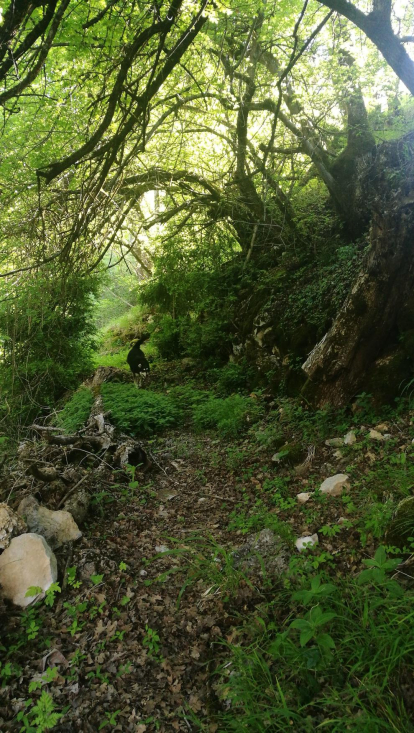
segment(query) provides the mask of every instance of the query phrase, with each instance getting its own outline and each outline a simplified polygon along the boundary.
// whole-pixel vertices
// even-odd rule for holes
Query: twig
[[[235,503],[237,503],[240,501],[237,499],[233,499],[229,497],[224,497],[219,495],[211,494],[204,492],[203,492],[205,495],[210,497],[218,499],[223,501],[227,501]]]
[[[58,509],[60,508],[75,491],[83,481],[91,474],[87,473],[70,489],[61,500],[58,505]]]

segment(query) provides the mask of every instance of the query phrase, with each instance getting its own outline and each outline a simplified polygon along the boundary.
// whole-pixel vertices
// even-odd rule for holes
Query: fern
[[[62,716],[62,714],[54,711],[55,706],[53,699],[50,694],[45,691],[43,691],[36,705],[32,707],[31,714],[33,717],[33,723],[37,728],[37,733],[43,733],[43,731],[49,730],[55,727]]]

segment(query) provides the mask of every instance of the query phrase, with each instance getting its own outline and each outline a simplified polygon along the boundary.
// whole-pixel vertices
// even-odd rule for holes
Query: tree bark
[[[358,276],[351,291],[330,330],[313,350],[302,367],[309,378],[306,388],[318,404],[330,403],[337,406],[345,404],[360,388],[371,366],[386,345],[395,326],[397,316],[414,285],[414,258],[413,254],[414,218],[414,133],[400,140],[379,146],[360,163],[363,168],[359,175],[359,201],[362,206],[368,202],[372,212],[370,246],[362,270]]]

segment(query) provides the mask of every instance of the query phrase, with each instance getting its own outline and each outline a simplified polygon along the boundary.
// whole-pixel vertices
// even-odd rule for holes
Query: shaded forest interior
[[[214,0],[20,0],[5,0],[0,10],[0,589],[0,729],[6,731],[206,731],[413,731],[414,657],[411,569],[414,543],[414,6],[407,0]]]

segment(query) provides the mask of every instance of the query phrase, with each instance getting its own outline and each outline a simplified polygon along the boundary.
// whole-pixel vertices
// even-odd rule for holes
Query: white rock
[[[343,445],[344,443],[344,439],[342,438],[333,438],[325,441],[325,445],[329,446],[330,447],[339,447]]]
[[[300,504],[304,504],[305,503],[310,499],[314,492],[302,492],[304,493],[300,493],[297,495],[297,499]]]
[[[356,436],[355,432],[351,430],[345,435],[344,440],[344,444],[347,445],[353,445],[356,441]]]
[[[320,492],[332,496],[338,496],[342,494],[344,488],[349,488],[348,480],[349,476],[345,474],[336,474],[336,475],[329,477],[321,484],[320,488]]]
[[[52,549],[57,549],[63,544],[70,541],[74,541],[80,538],[82,534],[70,513],[64,510],[54,511],[40,505],[34,497],[28,496],[23,499],[20,503],[17,511],[19,515],[24,517],[30,531],[43,536],[47,541]]]
[[[388,441],[388,440],[392,439],[392,434],[388,433],[384,433],[383,436],[384,441]]]
[[[28,531],[25,522],[5,503],[0,503],[0,549],[6,549],[9,545],[13,536],[17,536]]]
[[[382,441],[384,441],[384,436],[379,432],[377,430],[371,429],[369,432],[369,438],[373,440]]]
[[[160,545],[155,547],[155,551],[160,554],[168,552],[169,550],[168,546],[164,545]]]
[[[0,557],[0,583],[4,596],[20,607],[25,607],[32,603],[35,597],[24,597],[27,591],[31,586],[39,587],[45,592],[57,579],[57,562],[54,554],[43,537],[33,533],[26,533],[12,539],[9,546]]]
[[[318,535],[316,533],[311,536],[307,536],[296,539],[295,545],[299,552],[300,552],[319,543]]]

